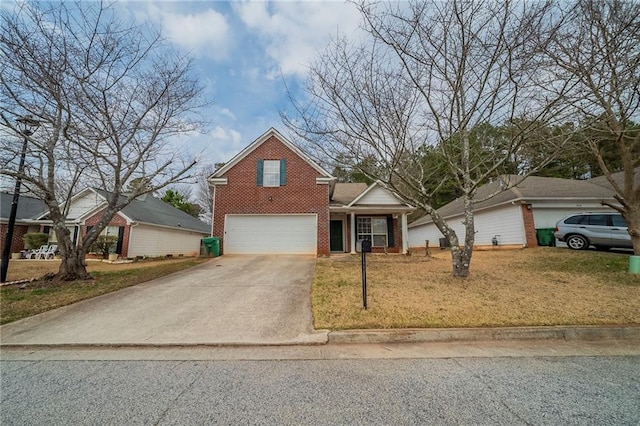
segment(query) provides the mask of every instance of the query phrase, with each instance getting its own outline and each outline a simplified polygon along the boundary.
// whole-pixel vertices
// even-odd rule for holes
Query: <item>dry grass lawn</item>
[[[462,280],[451,277],[450,252],[437,251],[430,257],[416,255],[409,257],[399,256],[371,255],[367,256],[368,310],[362,310],[361,264],[359,255],[318,259],[312,295],[312,302],[316,328],[343,329],[372,328],[401,328],[564,325],[625,324],[640,324],[640,276],[627,273],[628,255],[616,253],[581,252],[552,248],[538,248],[524,250],[502,251],[476,251],[473,255],[470,278]]]
[[[15,281],[25,279],[30,279],[39,278],[48,273],[56,273],[60,265],[60,260],[10,260],[7,276],[7,281]],[[159,265],[165,265],[184,262],[186,258],[169,258],[171,259],[149,260],[127,263],[110,263],[99,260],[87,260],[87,269],[89,273],[98,272],[111,272],[152,267]]]

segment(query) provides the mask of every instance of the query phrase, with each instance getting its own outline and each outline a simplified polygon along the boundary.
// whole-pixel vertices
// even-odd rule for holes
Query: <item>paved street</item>
[[[259,256],[224,256],[185,271],[1,326],[2,344],[99,344],[153,344],[288,343],[326,342],[326,333],[313,333],[310,299],[310,292],[315,262],[315,256],[263,255]]]
[[[330,424],[422,425],[426,424],[505,425],[636,425],[640,423],[640,356],[613,357],[528,357],[500,358],[303,360],[289,361],[2,361],[2,411],[0,422],[4,425],[51,425],[158,424],[162,425],[227,424],[319,425]]]

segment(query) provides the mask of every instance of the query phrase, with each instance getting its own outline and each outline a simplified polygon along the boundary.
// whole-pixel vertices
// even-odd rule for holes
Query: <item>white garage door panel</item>
[[[225,231],[223,243],[224,254],[244,254],[267,253],[290,254],[317,254],[317,217],[314,213],[307,215],[225,215]]]

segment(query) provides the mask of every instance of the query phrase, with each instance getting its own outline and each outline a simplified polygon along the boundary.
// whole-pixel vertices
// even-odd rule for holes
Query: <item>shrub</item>
[[[111,248],[115,247],[118,240],[118,236],[99,236],[96,240],[90,247],[90,251],[97,253],[102,253],[103,259],[107,259],[110,252]]]
[[[43,245],[48,245],[49,235],[44,233],[28,233],[23,235],[23,240],[26,249],[36,249]]]

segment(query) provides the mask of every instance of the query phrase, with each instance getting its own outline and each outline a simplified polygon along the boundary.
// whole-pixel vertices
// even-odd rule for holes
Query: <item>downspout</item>
[[[133,236],[134,227],[136,227],[140,224],[137,222],[133,222],[130,224],[129,231],[129,236],[127,250],[127,257],[132,257],[131,254],[131,245],[133,241],[134,241]]]
[[[401,218],[401,222],[402,244],[402,254],[406,255],[408,251],[408,230],[407,217],[407,213],[402,213]]]
[[[212,185],[212,203],[211,210],[212,214],[211,219],[211,229],[210,236],[214,236],[214,227],[215,207],[216,190],[216,186]]]
[[[353,212],[350,213],[351,228],[350,237],[351,235],[350,242],[350,253],[352,254],[356,254],[356,232],[355,213]]]

